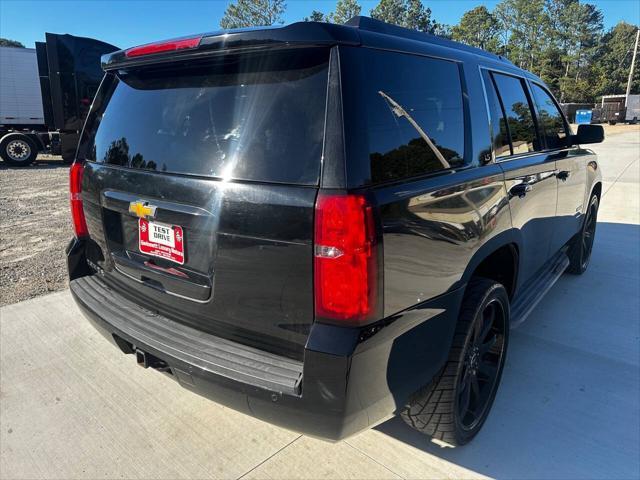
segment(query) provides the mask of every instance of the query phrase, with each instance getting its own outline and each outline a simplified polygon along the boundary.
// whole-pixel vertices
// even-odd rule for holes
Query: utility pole
[[[628,102],[628,98],[630,93],[634,70],[636,57],[637,55],[639,39],[640,39],[640,28],[636,32],[636,36],[634,49],[629,75],[626,89],[625,100],[625,108]]]

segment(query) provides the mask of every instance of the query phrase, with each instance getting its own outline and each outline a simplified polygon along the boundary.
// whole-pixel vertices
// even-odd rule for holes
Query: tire
[[[30,165],[36,159],[38,152],[38,148],[35,142],[29,136],[19,133],[9,133],[0,140],[0,156],[4,162],[11,166],[22,167]]]
[[[573,238],[569,244],[568,256],[570,263],[566,271],[568,273],[576,275],[581,275],[587,270],[590,260],[596,231],[597,221],[597,216],[599,205],[598,195],[592,194],[582,227],[579,233]]]
[[[431,383],[414,394],[409,400],[400,415],[408,425],[422,433],[455,446],[465,445],[479,432],[490,411],[500,380],[505,361],[509,335],[509,300],[505,288],[495,281],[483,278],[474,278],[467,286],[447,363]],[[493,312],[493,323],[487,327],[490,318],[489,311]],[[475,403],[476,416],[470,410]],[[481,343],[481,349],[476,348]]]

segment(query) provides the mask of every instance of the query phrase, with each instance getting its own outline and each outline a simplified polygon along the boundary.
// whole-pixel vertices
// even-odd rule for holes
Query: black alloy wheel
[[[457,419],[464,430],[470,431],[476,428],[479,422],[483,419],[492,399],[504,359],[506,343],[505,339],[506,319],[503,305],[496,298],[486,305],[474,324],[471,338],[465,353],[463,367],[458,379],[456,406]]]
[[[599,205],[599,201],[598,196],[594,194],[591,198],[584,219],[583,225],[581,230],[572,240],[569,244],[568,255],[570,262],[566,272],[579,275],[585,272],[590,262],[594,243],[597,225],[597,217]]]
[[[586,270],[590,260],[594,242],[597,222],[598,203],[597,198],[595,196],[589,207],[585,220],[585,224],[582,239],[582,248],[581,267]]]
[[[404,421],[413,428],[425,434],[454,446],[465,445],[478,433],[488,416],[498,388],[506,358],[509,335],[509,297],[503,285],[491,279],[477,277],[471,279],[466,289],[447,362],[437,376],[410,397],[400,413]]]

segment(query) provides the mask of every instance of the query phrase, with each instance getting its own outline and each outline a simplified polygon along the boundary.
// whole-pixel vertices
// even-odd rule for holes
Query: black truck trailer
[[[72,163],[83,124],[104,73],[101,68],[100,59],[103,54],[119,50],[114,46],[97,40],[64,34],[45,33],[45,42],[36,42],[36,50],[1,47],[0,56],[3,73],[0,80],[0,156],[4,162],[13,166],[26,166],[32,163],[40,152],[61,155],[65,162]]]

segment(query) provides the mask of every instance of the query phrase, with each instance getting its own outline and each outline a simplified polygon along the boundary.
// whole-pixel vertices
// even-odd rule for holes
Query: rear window
[[[226,55],[222,58],[176,65],[149,67],[135,71],[122,71],[106,77],[87,125],[79,154],[89,160],[138,169],[230,179],[314,185],[318,184],[322,151],[328,70],[329,49],[309,48],[258,54]]]

